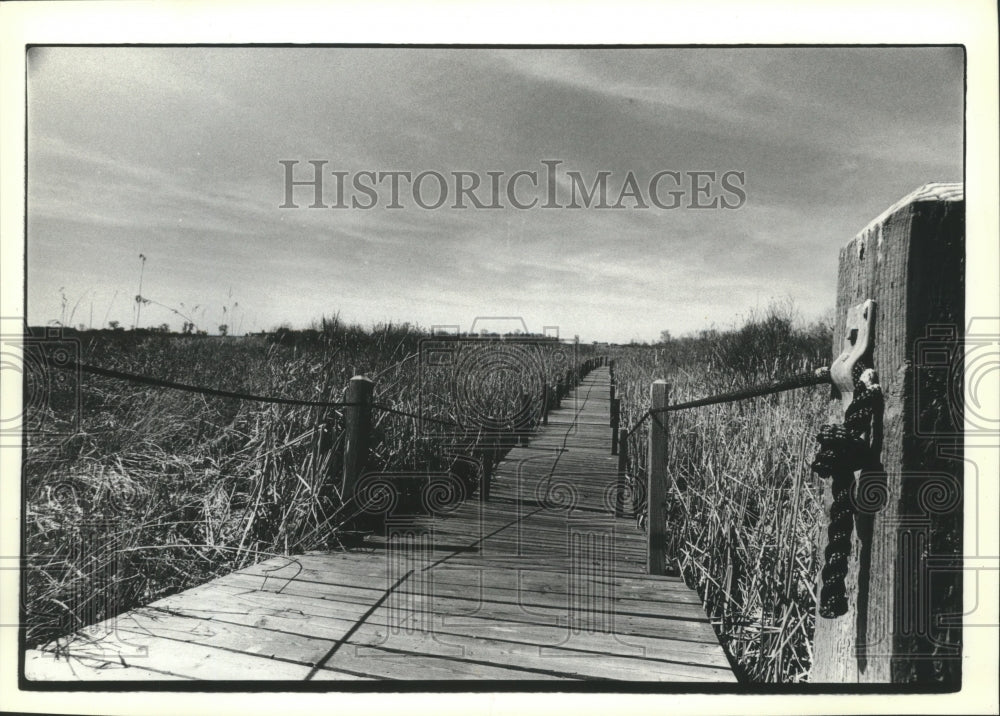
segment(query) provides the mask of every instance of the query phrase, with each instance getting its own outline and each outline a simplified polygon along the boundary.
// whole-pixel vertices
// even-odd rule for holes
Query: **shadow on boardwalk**
[[[386,516],[384,533],[356,551],[275,558],[124,614],[24,656],[28,680],[108,681],[197,679],[275,681],[396,679],[409,680],[503,680],[608,679],[630,681],[736,682],[734,676],[696,595],[678,578],[645,575],[645,539],[630,519],[614,517],[618,460],[609,451],[607,368],[591,372],[527,444],[512,449],[494,475],[489,499],[442,505],[435,515]]]

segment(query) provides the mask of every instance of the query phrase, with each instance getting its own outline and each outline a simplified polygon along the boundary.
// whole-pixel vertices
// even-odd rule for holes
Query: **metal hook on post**
[[[864,527],[856,524],[852,493],[862,472],[878,460],[868,440],[876,431],[880,431],[879,418],[882,395],[875,370],[869,362],[874,340],[875,302],[869,299],[847,310],[843,351],[831,365],[830,378],[837,389],[844,413],[843,424],[825,424],[817,436],[820,447],[811,468],[822,478],[830,478],[832,501],[830,505],[818,614],[827,619],[841,617],[849,611],[847,579],[854,531],[862,532]]]
[[[853,370],[858,361],[871,351],[874,343],[874,325],[876,310],[876,301],[868,299],[848,309],[846,319],[843,348],[841,353],[830,366],[830,376],[832,382],[839,392],[843,409],[847,407],[853,399],[854,387]]]

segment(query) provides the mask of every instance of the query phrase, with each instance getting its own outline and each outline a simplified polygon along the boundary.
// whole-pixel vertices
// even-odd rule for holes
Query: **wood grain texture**
[[[953,396],[962,390],[948,370],[959,353],[964,327],[964,203],[960,184],[927,185],[901,200],[870,224],[840,251],[834,347],[843,345],[846,310],[868,298],[877,302],[873,363],[885,395],[881,457],[886,473],[885,480],[861,478],[847,589],[850,611],[834,620],[817,617],[811,682],[906,682],[959,684],[960,672],[961,571],[955,568],[962,553],[962,473],[961,422]],[[826,486],[825,511],[820,521],[821,551],[824,547],[831,494]],[[830,404],[834,421],[843,420],[839,399]],[[935,363],[943,353],[951,357],[943,368]],[[955,623],[943,626],[940,620],[948,614]]]
[[[358,482],[364,473],[368,458],[371,423],[371,407],[374,384],[367,376],[355,376],[351,380],[345,393],[345,401],[346,405],[343,409],[345,428],[344,438],[345,442],[343,468],[342,494],[349,497],[354,495]]]
[[[606,366],[587,375],[526,445],[514,447],[493,472],[489,502],[476,497],[423,514],[389,514],[361,550],[274,558],[127,613],[26,655],[26,677],[41,680],[124,679],[389,680],[591,680],[735,682],[734,676],[698,598],[679,578],[647,575],[645,538],[631,518],[615,517],[619,485],[618,459],[609,451],[609,375]]]
[[[666,540],[666,498],[668,491],[668,413],[651,414],[650,421],[648,445],[647,502],[648,515],[647,526],[647,568],[650,574],[663,575],[667,569]],[[669,385],[663,380],[658,380],[653,382],[650,388],[650,411],[667,407],[669,400]]]

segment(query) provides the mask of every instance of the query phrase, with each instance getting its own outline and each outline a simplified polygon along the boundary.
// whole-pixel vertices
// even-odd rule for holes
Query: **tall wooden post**
[[[612,429],[612,444],[611,449],[612,455],[617,454],[618,448],[618,439],[620,420],[620,399],[614,398],[611,402],[611,416],[610,425]]]
[[[479,488],[479,498],[481,502],[487,502],[489,498],[493,467],[493,459],[494,453],[492,443],[495,437],[491,436],[481,436],[477,442],[475,452],[478,458],[481,468]]]
[[[499,462],[502,454],[503,424],[496,416],[490,415],[483,422],[483,433],[480,438],[479,449],[483,465],[483,476],[480,486],[480,500],[484,502],[489,501],[492,481],[495,469]]]
[[[516,436],[521,444],[527,444],[529,435],[534,427],[531,396],[527,391],[522,390],[519,397],[519,419],[516,428]]]
[[[345,392],[345,402],[349,404],[344,407],[345,437],[343,468],[343,493],[345,501],[353,498],[357,483],[363,475],[367,464],[370,446],[372,402],[374,382],[366,376],[355,376],[351,380]]]
[[[666,518],[665,503],[667,492],[668,415],[664,413],[657,413],[650,416],[647,470],[647,507],[648,511],[647,532],[647,563],[648,573],[652,575],[662,575],[666,573]],[[662,378],[651,383],[650,398],[650,410],[667,407],[669,400],[669,385]]]
[[[897,203],[850,241],[840,252],[834,351],[844,343],[847,309],[871,298],[876,304],[872,361],[884,394],[884,416],[877,418],[873,436],[881,442],[880,456],[885,472],[861,475],[856,487],[853,534],[846,583],[848,612],[835,618],[816,617],[811,682],[886,682],[958,685],[961,674],[959,646],[963,608],[962,587],[962,407],[954,397],[962,395],[961,375],[964,326],[964,204],[961,184],[927,185]],[[825,506],[820,520],[819,556],[825,548],[831,498],[829,485],[823,485]],[[835,398],[830,407],[835,422],[843,421],[842,402]]]
[[[479,493],[481,502],[489,502],[490,496],[492,479],[495,466],[497,448],[496,445],[498,437],[493,434],[486,439],[486,446],[483,452],[483,475]]]
[[[616,516],[623,517],[625,513],[624,498],[626,486],[628,455],[628,447],[627,434],[624,430],[620,430],[617,435],[618,439],[618,451],[617,489],[616,510]],[[633,495],[633,503],[632,507],[634,512],[636,505],[635,495]]]

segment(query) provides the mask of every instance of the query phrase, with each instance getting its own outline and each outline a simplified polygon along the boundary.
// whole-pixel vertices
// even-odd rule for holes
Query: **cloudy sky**
[[[955,48],[527,50],[300,48],[33,48],[28,57],[28,320],[35,325],[58,319],[72,325],[133,324],[143,255],[142,295],[154,302],[142,307],[140,325],[182,324],[173,307],[213,333],[222,322],[242,332],[301,325],[334,313],[363,324],[386,320],[468,326],[476,316],[522,316],[531,331],[550,324],[586,340],[629,340],[732,324],[750,309],[790,297],[806,319],[833,307],[838,248],[881,211],[923,183],[962,180],[963,55]],[[545,160],[560,160],[557,204],[569,204],[567,171],[578,171],[588,186],[605,171],[612,205],[630,171],[644,195],[657,172],[679,172],[686,192],[676,208],[639,208],[628,198],[621,209],[545,209]],[[391,210],[388,179],[379,185],[374,209],[350,208],[353,178],[361,172],[438,172],[452,183],[442,209],[421,209],[403,179],[398,208]],[[310,209],[312,188],[294,188],[298,209],[280,208],[285,199],[285,161],[296,160],[295,179],[311,178],[310,160],[326,160],[325,204],[337,202],[333,171],[347,172],[346,208]],[[691,202],[738,197],[708,180],[710,196],[692,199],[687,171],[743,172],[745,201],[736,209],[689,209]],[[489,186],[488,172],[503,172],[499,209],[454,208],[454,172],[471,172]],[[538,172],[538,191],[522,176],[519,200],[539,199],[535,208],[518,210],[505,199],[504,184],[517,171]],[[438,198],[433,178],[422,186],[425,204]],[[492,193],[482,187],[476,194],[489,205]],[[678,187],[664,180],[660,194]]]

